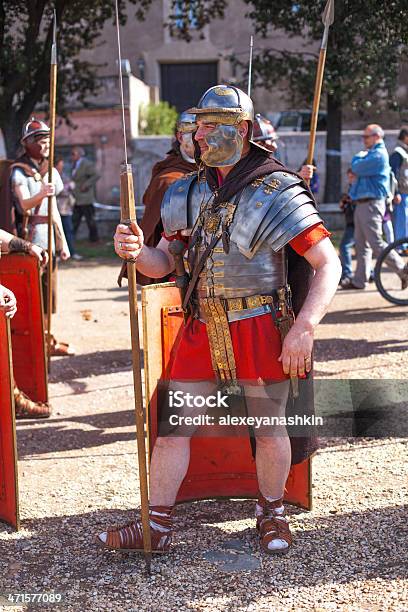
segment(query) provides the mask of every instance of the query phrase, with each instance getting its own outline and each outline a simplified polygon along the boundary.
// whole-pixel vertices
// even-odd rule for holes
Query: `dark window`
[[[193,63],[162,63],[160,67],[161,69],[161,96],[162,100],[166,101],[180,112],[196,105],[203,94],[208,88],[217,84],[218,74],[218,62],[199,63],[195,62]]]

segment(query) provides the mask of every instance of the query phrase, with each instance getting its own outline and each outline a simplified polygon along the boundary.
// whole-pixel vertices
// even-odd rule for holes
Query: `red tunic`
[[[282,380],[289,377],[283,373],[282,363],[278,361],[281,351],[281,342],[280,335],[273,322],[272,316],[268,313],[230,323],[230,330],[232,339],[237,370],[237,379],[242,380]],[[198,320],[189,320],[182,334],[171,372],[170,378],[174,380],[211,380],[216,378],[212,365],[208,338],[205,324]],[[330,234],[323,225],[319,223],[307,229],[291,241],[290,246],[302,257],[311,247]],[[185,239],[185,237],[179,235],[171,238]]]

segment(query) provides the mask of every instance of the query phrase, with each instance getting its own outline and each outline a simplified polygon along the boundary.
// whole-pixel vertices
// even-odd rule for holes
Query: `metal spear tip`
[[[51,65],[57,65],[57,54],[56,33],[57,24],[56,15],[56,11],[54,8],[53,15],[53,36],[51,50]]]
[[[54,7],[53,16],[53,44],[56,44],[56,35],[57,23],[56,10]]]
[[[334,21],[334,0],[328,0],[323,13],[322,16],[322,20],[325,27],[328,27],[332,25]]]

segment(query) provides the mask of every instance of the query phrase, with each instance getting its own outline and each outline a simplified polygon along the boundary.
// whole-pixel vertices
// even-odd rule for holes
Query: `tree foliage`
[[[97,39],[106,20],[114,20],[115,10],[114,0],[94,0],[87,2],[80,0],[0,0],[0,127],[4,134],[8,156],[14,155],[24,121],[28,118],[38,103],[48,100],[49,84],[50,58],[52,39],[52,14],[55,6],[57,17],[58,76],[57,105],[59,114],[64,116],[66,101],[74,99],[84,104],[88,95],[95,94],[98,88],[97,66],[79,58],[79,52],[101,44]],[[128,0],[135,5],[136,18],[142,19],[152,0]],[[119,0],[120,22],[125,23],[125,0]]]
[[[330,29],[323,93],[327,95],[328,121],[328,148],[340,148],[341,120],[342,110],[346,104],[357,110],[371,110],[374,119],[384,107],[398,109],[397,84],[400,69],[408,55],[408,30],[406,26],[406,0],[389,0],[383,3],[376,0],[335,0],[335,20]],[[248,16],[253,22],[256,32],[266,40],[275,29],[286,32],[290,38],[296,37],[299,43],[296,52],[272,46],[255,50],[253,69],[255,84],[261,84],[267,88],[284,81],[292,103],[304,106],[312,101],[318,53],[318,41],[322,39],[323,27],[321,17],[326,0],[243,0],[248,6]],[[340,188],[340,157],[328,161],[327,178],[331,192],[326,191],[327,201],[333,201]],[[194,0],[181,3],[185,13],[185,28],[178,31],[185,39],[188,28],[188,11],[197,11],[197,14],[210,3],[206,0]],[[224,0],[214,0],[219,14],[223,14],[228,2]]]
[[[177,110],[166,102],[161,101],[157,104],[149,104],[141,108],[141,130],[144,135],[174,135],[178,114]]]
[[[229,0],[172,0],[171,6],[171,10],[167,24],[166,24],[172,36],[181,38],[189,42],[192,40],[191,30],[193,25],[194,29],[200,32],[215,18],[223,18],[224,12]]]
[[[396,83],[402,59],[408,58],[408,30],[406,26],[406,0],[390,0],[384,3],[377,0],[335,0],[335,20],[330,29],[329,50],[327,57],[324,84],[325,91],[336,98],[357,107],[360,103],[367,107],[384,99],[391,108],[396,108]],[[299,47],[295,52],[273,47],[255,51],[254,60],[254,76],[266,87],[276,84],[276,79],[283,79],[289,82],[288,92],[295,102],[312,100],[318,52],[310,52],[311,45],[321,40],[323,32],[322,15],[326,0],[245,0],[249,8],[247,15],[253,22],[256,32],[266,39],[276,29],[284,31],[291,37],[299,37]],[[173,1],[173,11],[171,17],[173,34],[190,41],[192,16],[195,20],[194,29],[201,29],[216,17],[223,17],[229,0],[187,0],[183,2]],[[183,27],[174,28],[174,20]]]
[[[402,58],[408,57],[408,33],[405,22],[406,16],[406,0],[391,0],[383,4],[375,0],[336,0],[335,5],[335,20],[330,29],[324,86],[326,92],[344,104],[349,103],[356,108],[362,105],[367,108],[385,100],[389,107],[397,108],[396,91],[397,80]],[[302,0],[297,3],[290,0],[244,0],[252,7],[248,15],[254,21],[257,32],[266,37],[273,27],[286,31],[291,36],[302,37],[303,42],[297,54],[271,48],[264,54],[257,56],[257,73],[269,81],[277,77],[289,79],[291,95],[310,102],[313,90],[310,86],[313,81],[316,68],[315,58],[304,51],[305,47],[321,39],[323,32],[321,16],[325,3],[312,0]]]

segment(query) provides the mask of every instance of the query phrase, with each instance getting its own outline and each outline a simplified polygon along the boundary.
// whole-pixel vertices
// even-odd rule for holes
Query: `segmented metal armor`
[[[218,219],[215,215],[204,216],[214,196],[205,182],[199,181],[196,173],[183,178],[172,185],[166,193],[162,205],[162,217],[165,234],[170,236],[181,230],[194,232],[201,215],[203,219],[201,230],[201,243],[195,248],[202,253],[211,237],[222,225],[228,215],[232,215],[229,225],[230,244],[228,254],[222,242],[222,235],[207,261],[198,281],[197,292],[199,297],[215,296],[225,298],[241,297],[273,291],[286,284],[287,278],[285,246],[294,238],[306,229],[322,221],[316,209],[312,197],[297,176],[284,172],[276,172],[254,181],[244,189],[240,197],[222,207]]]

